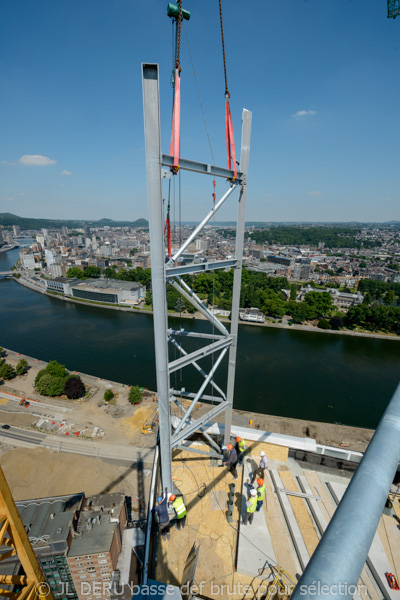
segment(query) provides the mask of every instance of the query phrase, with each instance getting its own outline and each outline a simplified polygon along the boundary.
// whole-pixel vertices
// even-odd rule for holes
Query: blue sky
[[[400,142],[400,20],[386,19],[386,0],[268,0],[251,2],[224,0],[226,50],[236,144],[239,149],[242,107],[254,112],[248,188],[247,220],[272,221],[371,221],[400,220],[399,146]],[[163,151],[168,153],[171,115],[171,23],[166,14],[167,1],[155,0],[3,0],[0,10],[0,100],[0,211],[31,217],[135,220],[148,215],[144,155],[141,62],[160,63]],[[224,86],[217,0],[185,1],[183,6],[192,12],[191,20],[185,24],[217,165],[226,166],[224,119]],[[181,156],[204,162],[212,162],[184,32],[182,40],[182,107]],[[182,220],[200,220],[211,203],[212,183],[205,177],[182,173]],[[231,201],[217,219],[232,219],[236,212],[236,201]],[[224,182],[217,182],[217,196],[224,192]]]

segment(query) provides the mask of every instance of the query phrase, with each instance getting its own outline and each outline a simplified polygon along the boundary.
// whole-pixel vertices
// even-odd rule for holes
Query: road
[[[0,429],[0,443],[29,448],[41,447],[60,452],[66,452],[78,454],[101,459],[107,459],[120,462],[123,464],[136,462],[139,452],[142,460],[150,463],[153,459],[154,449],[133,446],[129,445],[97,444],[89,440],[87,441],[75,439],[61,439],[54,436],[27,430],[12,426],[9,430]]]

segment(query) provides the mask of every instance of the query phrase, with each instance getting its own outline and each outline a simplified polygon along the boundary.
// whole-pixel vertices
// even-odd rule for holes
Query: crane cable
[[[182,0],[178,0],[179,8],[179,13],[177,21],[176,51],[175,64],[174,89],[173,114],[172,119],[170,150],[170,154],[174,159],[173,166],[171,170],[173,174],[177,173],[179,169],[180,136],[180,74],[182,69],[180,63],[181,30],[182,16]]]
[[[236,155],[234,137],[232,118],[229,101],[230,95],[228,87],[227,74],[225,50],[222,8],[222,0],[219,0],[219,9],[220,17],[221,35],[223,59],[225,84],[225,123],[226,135],[228,167],[231,171],[233,162],[234,178],[232,179],[237,179],[237,170]]]

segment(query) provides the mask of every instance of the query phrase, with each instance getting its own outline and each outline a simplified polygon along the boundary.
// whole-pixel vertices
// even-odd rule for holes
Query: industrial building
[[[116,304],[123,306],[136,306],[143,300],[146,294],[146,287],[136,282],[117,281],[113,280],[99,279],[86,280],[82,281],[78,279],[68,279],[60,277],[50,280],[46,280],[46,290],[53,291],[64,294],[65,296],[103,303]]]

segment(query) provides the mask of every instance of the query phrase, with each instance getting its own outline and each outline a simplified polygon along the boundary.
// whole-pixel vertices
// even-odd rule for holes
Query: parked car
[[[1,426],[3,427],[1,428],[6,429],[10,429],[10,425],[6,424],[5,424]]]

